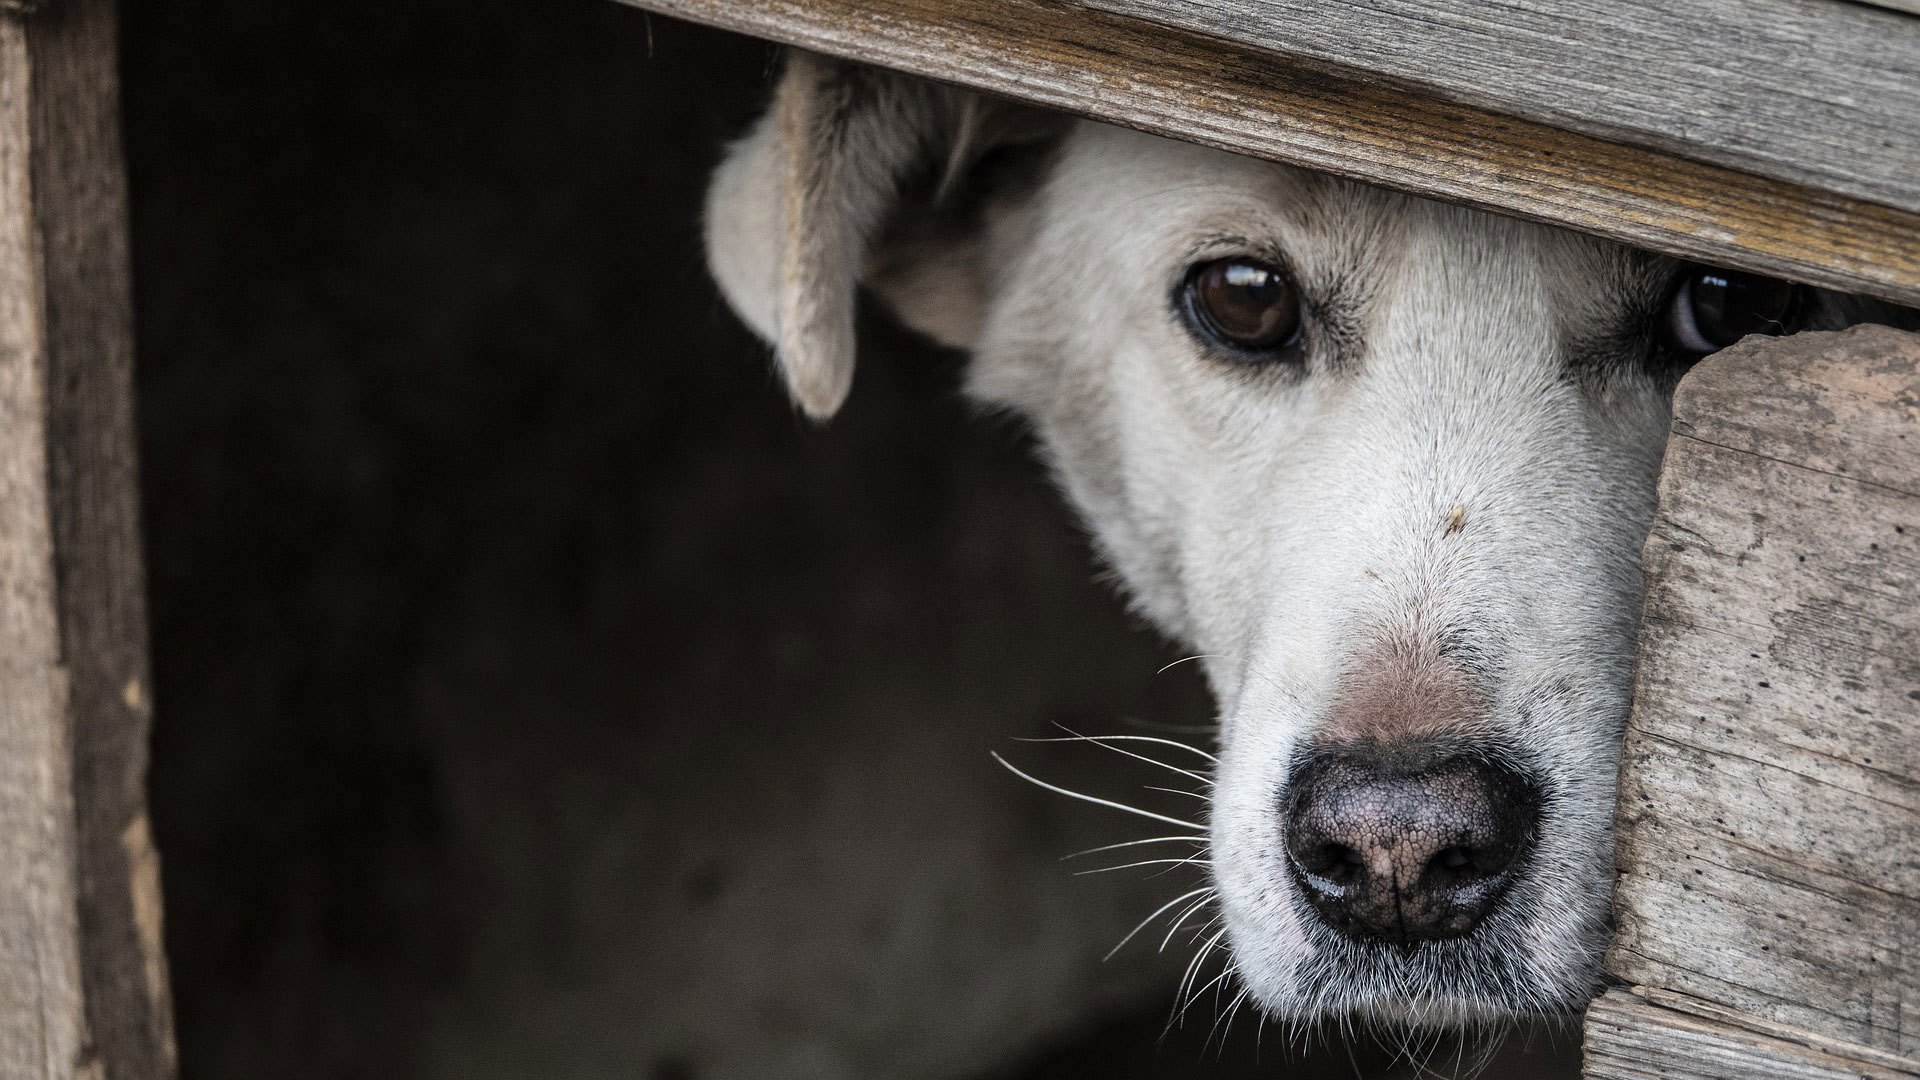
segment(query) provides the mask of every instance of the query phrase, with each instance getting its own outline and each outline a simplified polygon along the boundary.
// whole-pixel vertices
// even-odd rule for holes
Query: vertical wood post
[[[1652,1077],[1858,1080],[1920,1077],[1920,336],[1869,325],[1845,331],[1746,341],[1703,362],[1681,384],[1645,562],[1648,586],[1634,701],[1623,757],[1617,827],[1616,935],[1606,965],[1620,983],[1588,1010],[1585,1075],[1596,1080]]]
[[[145,785],[150,700],[137,508],[125,184],[118,125],[115,18],[112,0],[0,0],[0,1077],[150,1080],[174,1075],[171,1011],[162,941],[158,862],[146,816]]]

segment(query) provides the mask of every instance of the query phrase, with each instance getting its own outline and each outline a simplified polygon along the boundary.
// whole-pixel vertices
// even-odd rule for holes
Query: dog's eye
[[[1236,350],[1252,353],[1274,353],[1296,344],[1301,337],[1302,317],[1299,295],[1283,272],[1271,266],[1245,259],[1223,259],[1199,265],[1189,273],[1184,289],[1184,304],[1191,319],[1203,333]]]
[[[1696,266],[1685,273],[1669,304],[1666,332],[1673,346],[1684,353],[1703,355],[1715,352],[1751,334],[1780,335],[1792,331],[1802,291],[1792,283],[1743,272]]]

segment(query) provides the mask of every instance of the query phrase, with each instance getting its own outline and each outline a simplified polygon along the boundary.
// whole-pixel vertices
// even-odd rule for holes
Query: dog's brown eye
[[[1696,266],[1684,276],[1669,305],[1667,332],[1672,344],[1682,352],[1703,355],[1715,352],[1751,334],[1779,335],[1792,332],[1800,303],[1800,288],[1784,281],[1743,272]]]
[[[1226,259],[1199,265],[1188,275],[1184,300],[1191,317],[1200,330],[1224,344],[1245,352],[1271,353],[1296,344],[1300,338],[1302,319],[1299,296],[1286,276],[1274,267],[1248,260]]]

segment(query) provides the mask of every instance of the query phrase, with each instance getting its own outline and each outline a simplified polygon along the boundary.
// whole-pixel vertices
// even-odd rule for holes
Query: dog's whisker
[[[1192,945],[1214,928],[1221,925],[1222,918],[1219,914],[1215,915],[1196,928],[1187,940],[1187,944]]]
[[[1211,803],[1211,796],[1203,792],[1197,792],[1152,785],[1142,785],[1145,790],[1167,793],[1198,799],[1204,802]]]
[[[1224,927],[1219,930],[1198,949],[1186,969],[1181,981],[1177,998],[1189,1003],[1191,998],[1188,992],[1192,986],[1202,966],[1226,932]],[[1185,1004],[1178,1011],[1177,1016],[1184,1018]]]
[[[1171,662],[1158,669],[1155,674],[1163,674],[1175,667],[1194,661],[1213,659],[1231,659],[1223,654],[1195,654]]]
[[[1131,930],[1102,958],[1103,962],[1109,959],[1144,929],[1168,910],[1196,896],[1213,893],[1213,886],[1205,885],[1177,897],[1163,905],[1145,918]]]
[[[1214,898],[1209,890],[1210,895],[1203,897],[1178,916],[1156,951],[1164,952],[1180,928],[1193,914],[1202,909]]]
[[[1216,1022],[1216,1030],[1218,1034],[1220,1051],[1224,1053],[1227,1040],[1231,1033],[1233,1021],[1237,1018],[1240,1009],[1248,999],[1252,988],[1243,985]],[[1258,1037],[1258,1028],[1256,1028],[1256,1040]],[[1214,1037],[1210,1034],[1209,1041]]]
[[[1028,774],[1015,767],[997,752],[990,751],[991,756],[1005,768],[1019,777],[1044,789],[1072,798],[1126,812],[1186,829],[1201,830],[1203,825],[1159,814],[1122,803],[1077,792],[1043,781]]]
[[[1203,854],[1184,858],[1163,858],[1137,861],[1132,863],[1115,866],[1093,868],[1076,871],[1074,876],[1082,876],[1131,869],[1145,866],[1170,864],[1174,866],[1202,864],[1206,864]]]
[[[1185,1014],[1209,989],[1213,989],[1233,974],[1233,968],[1229,965],[1206,983],[1200,986],[1190,994],[1181,1008],[1181,1020],[1184,1021]]]
[[[1193,962],[1189,965],[1182,987],[1182,1000],[1175,1017],[1175,1024],[1183,1024],[1187,1013],[1198,997],[1230,972],[1230,968],[1223,971],[1211,981],[1195,988],[1199,973],[1205,962],[1212,954],[1226,932],[1224,928],[1219,931],[1197,952]]]
[[[1214,990],[1215,1021],[1202,1045],[1203,1056],[1213,1045],[1215,1038],[1219,1039],[1218,1052],[1224,1053],[1226,1035],[1234,1011],[1246,995],[1244,987],[1224,1011],[1220,1006],[1220,999],[1225,992],[1232,987],[1232,978],[1240,973],[1238,964],[1230,961],[1223,973],[1227,977]]]
[[[1204,867],[1211,870],[1212,861],[1208,853],[1201,852],[1182,860],[1178,860],[1178,864]],[[1172,872],[1179,867],[1177,865],[1168,867],[1148,876],[1151,877],[1160,877]]]
[[[1102,852],[1149,844],[1175,842],[1190,842],[1204,845],[1208,844],[1208,837],[1200,835],[1178,835],[1143,839],[1105,845],[1072,853],[1061,857],[1061,861],[1068,860]]]
[[[1063,737],[1018,737],[1015,741],[1039,743],[1060,742],[1083,742],[1092,743],[1119,754],[1179,773],[1201,782],[1211,784],[1211,779],[1205,775],[1175,766],[1163,761],[1110,744],[1117,741],[1144,741],[1182,748],[1206,757],[1217,764],[1217,759],[1207,752],[1191,745],[1155,736],[1129,735],[1086,736],[1062,727],[1070,735]]]

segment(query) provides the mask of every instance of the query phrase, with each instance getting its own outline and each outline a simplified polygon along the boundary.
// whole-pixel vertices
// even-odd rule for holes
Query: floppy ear
[[[1062,123],[1040,112],[920,80],[793,50],[770,109],[718,168],[707,199],[706,242],[710,269],[734,310],[772,346],[795,402],[810,417],[823,420],[839,410],[850,388],[855,356],[854,302],[862,280],[874,286],[905,323],[948,344],[966,345],[977,327],[983,288],[976,232],[941,218],[940,208],[955,201],[970,169],[995,146],[1040,140]]]

